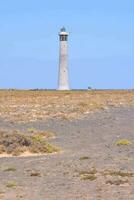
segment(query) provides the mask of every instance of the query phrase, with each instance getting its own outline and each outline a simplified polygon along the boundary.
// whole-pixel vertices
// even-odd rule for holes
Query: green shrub
[[[117,141],[116,144],[117,145],[119,146],[124,145],[131,145],[132,143],[132,142],[126,139],[121,139]]]
[[[6,187],[11,188],[13,188],[17,186],[17,183],[14,181],[9,181],[6,185]]]

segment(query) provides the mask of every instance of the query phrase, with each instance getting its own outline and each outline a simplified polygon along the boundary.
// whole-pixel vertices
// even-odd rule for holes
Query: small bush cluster
[[[26,151],[33,153],[50,153],[59,151],[59,148],[56,147],[48,143],[43,137],[43,136],[38,135],[32,136],[31,135],[27,136],[21,133],[12,133],[0,132],[0,154],[4,153],[11,154],[16,156],[22,154],[20,153],[28,152]]]

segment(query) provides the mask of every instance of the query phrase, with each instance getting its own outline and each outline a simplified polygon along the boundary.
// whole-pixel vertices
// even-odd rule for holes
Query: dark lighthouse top
[[[66,30],[65,27],[61,28],[59,35],[60,37],[60,41],[67,41],[68,39],[68,32],[67,34]]]

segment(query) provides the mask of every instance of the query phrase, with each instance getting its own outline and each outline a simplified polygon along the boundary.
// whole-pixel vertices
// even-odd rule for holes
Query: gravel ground
[[[41,156],[29,157],[0,158],[0,200],[17,200],[21,199],[28,200],[103,200],[134,200],[134,112],[134,108],[129,107],[127,108],[113,108],[103,111],[93,113],[82,119],[70,121],[53,119],[46,121],[38,121],[26,124],[18,124],[6,122],[7,121],[0,120],[0,128],[8,130],[16,130],[16,129],[25,131],[29,127],[35,127],[36,129],[53,131],[56,133],[56,137],[48,140],[51,143],[57,145],[63,150],[60,153]],[[117,146],[116,142],[121,139],[127,139],[133,142],[131,145],[125,146]]]

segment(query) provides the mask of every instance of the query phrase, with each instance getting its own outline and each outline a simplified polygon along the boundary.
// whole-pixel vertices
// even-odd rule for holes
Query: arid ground
[[[0,200],[77,200],[130,200],[134,200],[134,91],[108,91],[97,91],[93,90],[89,91],[68,91],[64,92],[52,91],[8,91],[1,90],[0,93],[0,181]],[[33,152],[28,152],[29,148],[26,148],[27,144],[27,140],[23,142],[25,147],[23,152],[16,156],[12,155],[12,149],[19,148],[14,143],[18,141],[13,138],[18,134],[24,137],[30,137],[29,144],[35,145]],[[45,144],[49,144],[59,149],[56,151],[50,151],[53,149],[48,148],[48,152],[44,153],[39,145],[39,153],[35,147],[36,142],[44,145],[44,139],[42,142],[42,133],[45,133]],[[18,144],[22,145],[20,138]],[[7,148],[7,153],[5,150],[5,145]],[[6,134],[3,139],[3,133]]]

